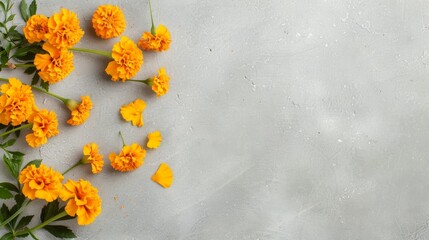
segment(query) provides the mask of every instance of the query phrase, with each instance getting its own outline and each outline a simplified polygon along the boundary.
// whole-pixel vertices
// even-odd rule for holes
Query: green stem
[[[41,92],[56,98],[63,102],[65,105],[68,100],[69,99],[64,98],[60,96],[45,90],[45,89],[35,86],[30,86],[34,89]]]
[[[95,50],[83,48],[71,48],[69,49],[73,51],[84,52],[96,54],[110,58],[112,58],[112,56],[110,52],[99,50]]]
[[[29,124],[25,124],[20,126],[16,128],[14,128],[8,131],[4,132],[1,135],[0,133],[0,137],[2,137],[11,133],[17,131],[27,128],[31,128],[32,126],[32,125],[30,122]]]
[[[154,36],[156,34],[155,29],[153,17],[152,11],[151,2],[152,1],[148,0],[150,12],[151,20],[152,24],[151,28],[151,32]]]
[[[150,78],[143,80],[128,79],[127,81],[134,82],[138,82],[143,83],[150,86]]]
[[[61,174],[64,175],[76,167],[82,164],[81,161],[78,161],[77,163],[72,166],[64,172]]]
[[[33,232],[42,228],[50,223],[55,221],[59,219],[68,215],[64,210],[63,212],[62,212],[51,218],[36,226],[30,229],[29,229],[18,231],[15,234],[15,236],[20,236],[26,234],[30,232]]]
[[[28,200],[27,198],[23,203],[21,207],[11,216],[0,224],[0,227],[3,227],[4,226],[14,219],[21,213],[22,213],[25,208],[30,202],[29,198]]]
[[[120,130],[119,133],[124,147],[126,145],[122,134]]]
[[[16,67],[23,68],[31,67],[33,67],[36,65],[32,64],[12,64]],[[0,66],[3,68],[9,68],[9,65],[8,64],[4,64]],[[10,68],[13,69],[15,68]]]

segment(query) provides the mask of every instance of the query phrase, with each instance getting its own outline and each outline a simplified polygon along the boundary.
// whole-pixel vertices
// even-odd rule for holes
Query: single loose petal
[[[158,169],[151,179],[155,182],[162,186],[162,187],[167,188],[171,186],[174,178],[173,177],[173,172],[171,168],[165,163],[161,163]]]
[[[160,132],[159,131],[155,131],[147,135],[148,139],[147,146],[149,148],[155,149],[159,147],[161,143],[162,139],[162,136]]]
[[[124,120],[129,121],[135,126],[140,127],[142,127],[144,124],[142,115],[145,108],[146,108],[146,104],[143,100],[139,99],[136,99],[135,101],[121,107],[120,112],[120,113]]]

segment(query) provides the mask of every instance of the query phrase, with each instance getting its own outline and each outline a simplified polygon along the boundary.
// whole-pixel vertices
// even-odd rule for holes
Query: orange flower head
[[[59,197],[64,201],[69,200],[65,208],[66,213],[71,216],[77,216],[77,221],[79,225],[87,225],[92,223],[95,219],[102,211],[101,204],[102,206],[102,200],[98,194],[98,190],[88,181],[80,179],[76,182],[70,179],[64,185],[60,192]]]
[[[118,171],[125,172],[134,170],[139,167],[143,164],[143,159],[144,159],[146,155],[146,151],[139,145],[135,143],[129,146],[125,145],[122,149],[121,153],[118,155],[112,152],[109,156],[110,162],[111,160],[111,165],[114,169]]]
[[[156,28],[155,35],[149,32],[144,32],[138,42],[139,46],[144,50],[153,51],[165,51],[169,49],[171,42],[171,35],[167,28],[163,25],[160,25]]]
[[[128,121],[132,121],[131,122],[133,126],[141,127],[144,125],[142,113],[146,107],[146,103],[141,99],[136,99],[135,101],[121,107],[120,112],[124,120]]]
[[[109,39],[118,36],[122,34],[126,27],[126,22],[125,17],[122,11],[118,6],[110,5],[100,5],[94,13],[92,18],[92,22],[96,35],[104,39]]]
[[[59,13],[57,13],[50,17],[48,21],[48,32],[46,35],[49,43],[57,48],[70,48],[77,44],[80,40],[84,34],[84,31],[80,28],[79,21],[78,17],[77,17],[76,13],[72,12],[68,9],[62,8]]]
[[[45,16],[41,14],[37,15],[34,15],[29,18],[23,30],[25,37],[30,44],[37,42],[46,41],[46,35],[48,31],[48,18]]]
[[[137,46],[134,42],[127,37],[123,36],[125,37],[121,37],[120,41],[113,46],[112,51],[112,58],[115,60],[110,62],[105,70],[108,75],[110,75],[112,80],[115,81],[121,80],[123,82],[135,76],[140,69],[143,63],[143,54],[141,50]]]
[[[91,100],[89,96],[82,96],[81,98],[82,102],[79,104],[73,100],[70,100],[66,103],[67,107],[71,110],[71,118],[66,122],[69,124],[75,126],[79,125],[83,123],[89,118],[91,109],[92,109],[93,105]]]
[[[89,143],[85,145],[83,149],[83,153],[84,157],[82,158],[81,163],[87,164],[91,164],[92,172],[93,173],[95,174],[101,172],[102,169],[104,164],[103,157],[104,156],[99,153],[98,145],[94,143]]]
[[[160,132],[159,131],[155,131],[151,133],[150,132],[147,136],[148,138],[147,147],[150,148],[155,149],[159,147],[162,141],[162,136]]]
[[[52,168],[48,168],[46,165],[42,164],[38,167],[33,164],[28,166],[22,170],[19,176],[19,183],[23,185],[22,191],[24,195],[28,198],[32,200],[36,199],[43,199],[47,201],[47,202],[51,202],[58,198],[62,185],[63,176]]]
[[[14,78],[10,78],[8,84],[2,84],[0,88],[2,94],[0,97],[0,123],[4,125],[10,125],[17,126],[28,120],[33,113],[34,109],[37,108],[35,105],[34,95],[33,95],[31,87],[25,84],[22,84],[19,79]]]
[[[56,83],[60,81],[66,77],[72,72],[74,68],[73,59],[73,53],[64,48],[60,49],[55,47],[49,43],[45,43],[42,48],[49,53],[45,54],[35,54],[34,65],[39,71],[39,75],[42,79],[42,80],[51,84]]]
[[[165,69],[166,68],[160,68],[158,71],[158,76],[154,76],[151,80],[151,86],[152,90],[156,93],[158,97],[161,96],[162,96],[168,92],[169,88],[169,82],[170,78],[167,73]]]
[[[33,132],[27,135],[26,136],[26,140],[28,144],[32,147],[37,147],[46,143],[48,138],[55,136],[59,133],[58,126],[58,121],[55,112],[43,109],[43,110],[35,113],[30,117],[29,122],[32,123],[32,128]]]
[[[172,169],[165,163],[161,163],[158,169],[155,174],[151,177],[152,180],[160,185],[165,188],[167,188],[171,186],[174,178]]]

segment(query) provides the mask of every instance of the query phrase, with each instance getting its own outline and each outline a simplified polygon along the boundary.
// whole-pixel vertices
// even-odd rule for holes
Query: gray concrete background
[[[263,1],[255,0],[209,1],[205,0],[153,1],[155,22],[166,24],[172,34],[173,41],[170,51],[161,54],[146,53],[143,69],[137,76],[142,79],[153,75],[158,67],[165,66],[171,77],[171,89],[167,96],[157,99],[141,85],[112,83],[103,72],[107,62],[102,57],[75,53],[76,69],[66,80],[52,87],[52,91],[71,98],[90,93],[95,105],[91,118],[83,127],[71,127],[64,125],[69,113],[52,99],[38,95],[39,105],[56,110],[61,122],[61,134],[39,149],[31,150],[22,141],[17,146],[28,154],[27,161],[41,157],[51,166],[63,171],[81,157],[81,147],[89,141],[97,142],[106,158],[111,151],[119,151],[121,144],[118,131],[122,130],[129,143],[136,141],[143,144],[147,133],[159,128],[165,139],[158,150],[148,152],[144,165],[136,171],[125,174],[114,172],[108,167],[99,175],[93,177],[87,167],[73,172],[68,177],[89,179],[98,188],[103,199],[103,214],[89,227],[79,227],[73,222],[67,223],[81,239],[277,239],[330,240],[334,239],[415,240],[429,239],[429,150],[427,142],[429,135],[428,91],[429,35],[429,2],[421,0],[342,1],[338,0],[279,0]],[[124,10],[128,23],[125,35],[137,40],[143,31],[150,30],[150,20],[146,1],[65,1],[39,0],[39,12],[50,15],[62,6],[77,12],[86,34],[78,46],[109,50],[118,39],[106,41],[97,39],[91,29],[90,19],[95,8],[102,3],[118,4]],[[145,125],[140,129],[122,121],[119,115],[120,106],[139,97],[148,103],[144,113]],[[163,189],[149,179],[161,162],[167,162],[174,169],[175,181],[170,189]],[[28,77],[8,71],[0,75],[21,76],[24,81],[30,81]]]

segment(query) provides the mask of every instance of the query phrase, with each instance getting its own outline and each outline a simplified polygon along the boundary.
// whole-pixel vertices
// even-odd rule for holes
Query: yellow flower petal
[[[173,181],[173,172],[171,168],[165,163],[161,163],[158,169],[151,179],[155,182],[162,186],[162,187],[166,188],[170,187]]]
[[[120,113],[124,120],[129,121],[131,121],[134,126],[142,127],[144,123],[142,114],[145,108],[146,108],[146,104],[143,100],[139,99],[136,99],[135,101],[121,107],[120,112]]]
[[[147,135],[148,139],[147,146],[149,148],[155,149],[159,147],[161,143],[162,139],[162,136],[160,132],[159,131],[155,131]]]

